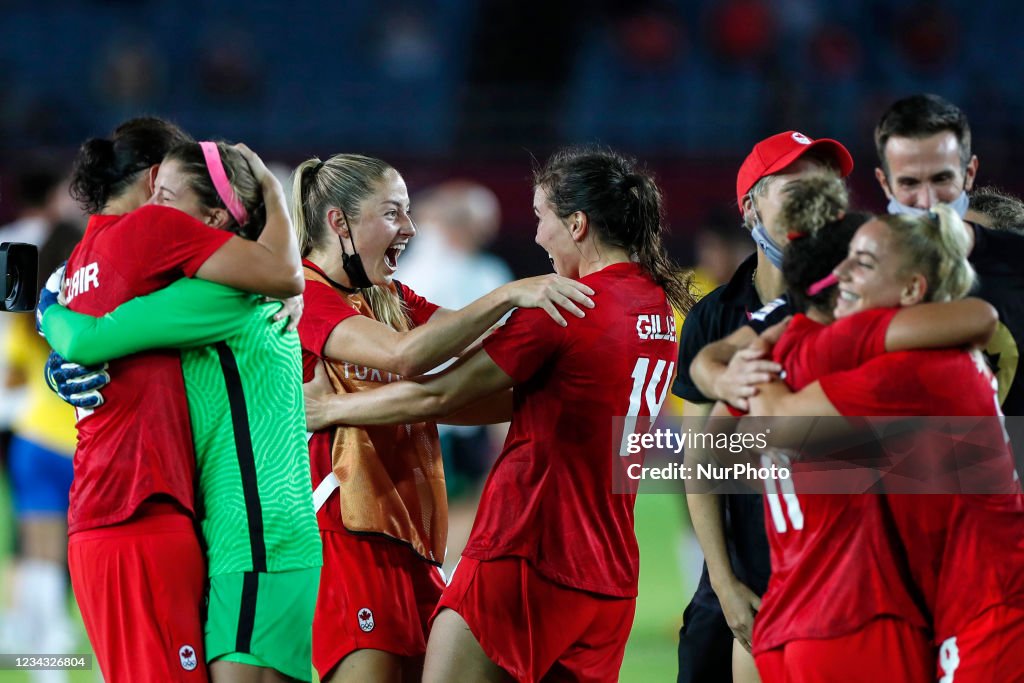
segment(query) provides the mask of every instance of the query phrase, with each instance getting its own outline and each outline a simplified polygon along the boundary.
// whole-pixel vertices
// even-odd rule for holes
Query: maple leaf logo
[[[187,671],[192,671],[196,669],[198,665],[198,663],[195,651],[190,645],[183,645],[178,652],[182,668]]]
[[[368,633],[374,630],[375,624],[373,612],[368,608],[364,607],[357,611],[357,617],[359,628],[364,632]]]

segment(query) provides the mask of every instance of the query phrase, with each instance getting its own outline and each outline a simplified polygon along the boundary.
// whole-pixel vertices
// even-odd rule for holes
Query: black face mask
[[[349,256],[342,247],[343,268],[352,286],[357,289],[366,289],[372,287],[372,283],[369,278],[359,255],[356,251],[353,237],[350,228],[350,243],[352,244],[353,254]],[[339,236],[339,241],[343,244],[343,240]]]

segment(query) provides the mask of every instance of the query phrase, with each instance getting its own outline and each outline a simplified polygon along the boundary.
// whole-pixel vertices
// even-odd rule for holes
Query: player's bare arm
[[[324,354],[329,358],[397,373],[409,377],[427,372],[460,353],[506,313],[515,307],[544,308],[555,321],[565,325],[564,317],[558,312],[560,308],[577,317],[585,316],[582,308],[593,308],[592,289],[577,281],[552,274],[508,283],[457,311],[438,309],[426,323],[404,332],[397,331],[365,316],[353,316],[339,323],[330,334],[324,348]]]
[[[729,559],[725,535],[723,499],[719,494],[687,493],[686,498],[692,524],[699,543],[704,553],[711,585],[719,599],[727,622],[737,640],[745,649],[750,650],[754,617],[760,606],[760,598],[747,586],[740,581],[733,570]],[[700,449],[689,448],[684,451],[684,463],[694,471],[698,463],[705,463],[712,459],[710,455]],[[724,418],[731,416],[722,403],[718,401],[710,411],[710,416],[720,418],[716,422],[724,426]]]
[[[694,531],[704,553],[711,585],[719,599],[727,622],[735,637],[746,650],[750,651],[754,618],[760,607],[760,598],[747,586],[741,582],[733,571],[728,555],[725,537],[723,503],[721,495],[687,493],[687,502]]]
[[[440,424],[469,426],[486,425],[492,425],[510,422],[513,414],[513,393],[512,388],[486,397],[438,420]]]
[[[399,424],[441,419],[482,399],[511,388],[514,381],[493,362],[486,352],[481,351],[458,363],[442,373],[425,377],[418,381],[402,381],[361,393],[341,395],[327,394],[323,391],[323,380],[314,388],[307,387],[306,398],[307,428],[315,431],[329,425],[340,424],[368,425],[373,424]]]
[[[725,371],[734,355],[756,338],[754,330],[747,325],[739,328],[726,337],[705,345],[698,353],[692,362],[690,367],[691,379],[704,395],[714,398],[715,384],[719,375]]]
[[[757,384],[769,381],[778,375],[782,367],[770,359],[770,345],[758,343],[758,336],[751,326],[743,326],[725,338],[704,347],[698,354],[691,365],[690,372],[695,384],[706,396],[727,402],[741,410],[747,410],[747,400],[755,394]]]
[[[974,297],[955,301],[939,303],[925,303],[903,308],[893,318],[886,331],[885,343],[886,351],[934,348],[952,348],[964,346],[978,348],[985,348],[998,326],[998,314],[993,305]]]
[[[759,385],[757,395],[750,400],[750,415],[766,417],[793,416],[837,416],[841,415],[828,398],[817,381],[794,393],[781,380]]]
[[[695,403],[684,400],[682,402],[683,406],[682,413],[684,417],[691,418],[695,417],[702,418],[709,417],[711,404],[705,403]]]
[[[234,146],[247,161],[256,179],[260,184],[266,210],[266,224],[256,243],[235,235],[209,257],[196,273],[196,277],[276,298],[285,299],[301,294],[305,287],[297,241],[295,237],[280,184],[258,156],[242,143]]]

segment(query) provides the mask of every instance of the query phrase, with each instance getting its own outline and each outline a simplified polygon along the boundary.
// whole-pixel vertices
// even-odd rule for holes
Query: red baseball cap
[[[846,177],[852,170],[854,165],[851,153],[839,142],[832,139],[821,139],[815,140],[797,131],[787,131],[767,138],[756,144],[742,164],[738,173],[736,188],[738,205],[742,211],[742,200],[759,179],[777,173],[811,150],[817,148],[832,158],[838,167],[841,177]]]

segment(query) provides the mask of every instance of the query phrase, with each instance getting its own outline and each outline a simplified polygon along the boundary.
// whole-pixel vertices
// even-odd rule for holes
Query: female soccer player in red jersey
[[[684,280],[662,251],[661,193],[652,178],[621,156],[606,150],[570,149],[557,153],[535,176],[534,209],[538,217],[536,242],[546,250],[559,274],[578,279],[595,290],[596,307],[583,320],[571,319],[565,328],[551,323],[542,311],[520,310],[483,342],[483,347],[440,376],[401,382],[352,396],[331,396],[306,402],[316,421],[386,424],[438,418],[484,401],[494,417],[511,410],[511,427],[506,443],[487,481],[469,543],[435,613],[424,671],[424,681],[537,681],[549,676],[594,681],[616,681],[634,612],[639,554],[633,529],[633,494],[613,494],[613,475],[622,466],[613,428],[613,416],[655,416],[667,394],[676,355],[672,304],[685,312],[693,302]]]
[[[358,392],[430,370],[463,350],[513,307],[540,308],[539,315],[566,324],[556,305],[582,317],[575,302],[590,306],[591,288],[563,277],[545,276],[508,284],[457,311],[441,310],[393,278],[400,255],[415,232],[406,185],[400,174],[383,161],[358,155],[335,155],[324,161],[311,159],[298,166],[294,177],[293,210],[307,277],[304,315],[299,326],[307,380],[321,360],[327,361],[334,390],[344,393]],[[327,428],[329,424],[316,425],[310,444],[311,465],[325,558],[313,629],[313,660],[322,679],[333,681],[398,681],[419,679],[426,645],[426,624],[444,585],[438,568],[444,559],[447,524],[445,489],[436,429],[431,421],[402,426]]]
[[[861,672],[881,664],[894,676],[916,681],[930,668],[930,649],[924,633],[928,621],[915,602],[915,589],[899,577],[907,575],[900,539],[885,533],[885,511],[878,496],[806,495],[798,498],[771,493],[765,497],[767,527],[774,571],[755,623],[754,649],[764,681],[787,680],[783,672],[783,648],[793,640],[797,644],[785,650],[787,661],[811,633],[816,639],[848,634],[879,617],[891,650],[861,653]],[[995,318],[990,306],[977,300],[917,306],[890,311],[881,319],[868,322],[848,319],[829,326],[836,288],[820,281],[846,254],[852,235],[870,216],[846,212],[846,189],[837,179],[824,176],[801,180],[788,189],[782,212],[792,238],[785,255],[783,271],[794,307],[807,312],[796,315],[776,349],[776,358],[784,360],[787,382],[796,388],[840,363],[850,367],[887,350],[983,343],[992,332]],[[793,464],[796,491],[806,482],[799,464]],[[945,321],[955,315],[961,324],[952,329]],[[885,337],[879,340],[868,331],[881,328]],[[807,664],[802,675],[812,675],[817,669]],[[821,595],[829,595],[828,604],[821,604]]]
[[[125,681],[206,681],[200,615],[206,571],[193,520],[195,462],[178,352],[151,352],[113,361],[109,373],[118,379],[105,390],[106,404],[93,411],[80,410],[69,515],[69,567],[77,601],[104,677],[110,683]],[[77,156],[72,182],[73,193],[92,215],[86,234],[68,262],[63,293],[69,308],[93,315],[104,314],[132,297],[149,293],[185,276],[196,276],[250,291],[281,297],[294,296],[302,291],[299,257],[280,186],[269,172],[261,175],[267,215],[266,227],[257,243],[205,225],[177,209],[145,204],[153,192],[153,183],[165,152],[189,138],[173,125],[156,118],[133,119],[115,130],[112,138],[87,140]],[[254,168],[263,165],[250,150],[239,148]]]
[[[931,627],[940,635],[951,620],[964,624],[962,599],[942,601],[943,578],[937,571],[957,544],[950,541],[955,519],[974,516],[968,510],[994,507],[1012,516],[1020,501],[1018,496],[997,496],[978,506],[978,497],[810,496],[794,491],[783,497],[767,495],[769,537],[773,552],[773,578],[755,626],[754,648],[765,681],[878,680],[881,675],[920,681],[934,680],[934,651],[926,638]],[[996,419],[999,415],[992,378],[980,360],[960,350],[883,353],[906,346],[904,310],[922,301],[944,301],[964,296],[973,282],[960,220],[946,207],[937,207],[935,217],[875,219],[861,226],[850,245],[850,256],[835,270],[839,277],[838,323],[825,327],[826,319],[796,318],[773,350],[793,388],[810,388],[786,398],[782,386],[763,386],[750,403],[755,414],[796,415],[969,415],[993,417],[990,447],[1004,456],[995,461],[990,481],[1007,494],[1017,491],[1012,464]],[[917,305],[912,315],[932,326],[930,337],[908,348],[986,341],[993,329],[994,316],[978,301],[948,303],[945,311]],[[953,331],[947,323],[959,313],[966,316]],[[799,467],[794,467],[794,488],[800,489]],[[947,673],[951,657],[938,665]]]

